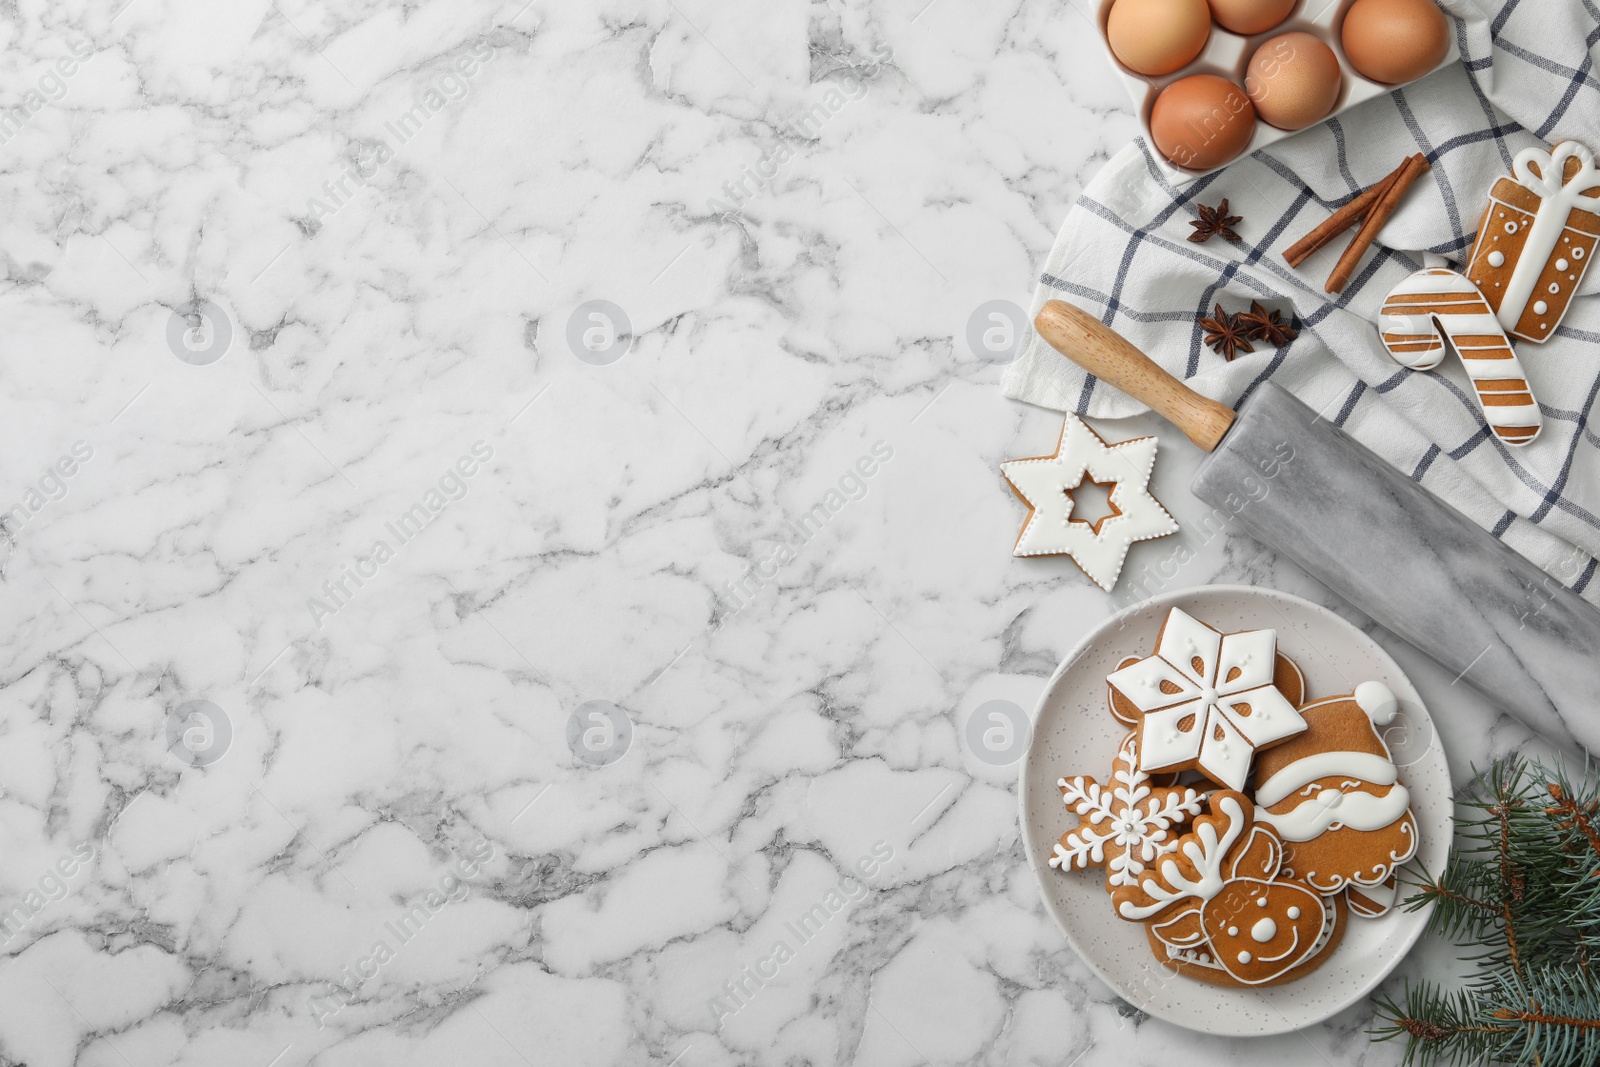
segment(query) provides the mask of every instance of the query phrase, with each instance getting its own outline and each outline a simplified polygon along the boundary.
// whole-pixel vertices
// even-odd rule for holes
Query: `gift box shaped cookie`
[[[1466,272],[1488,301],[1507,334],[1539,344],[1554,334],[1581,282],[1600,239],[1600,172],[1589,149],[1569,140],[1547,153],[1534,147],[1515,156],[1512,178],[1501,178],[1493,187]]]

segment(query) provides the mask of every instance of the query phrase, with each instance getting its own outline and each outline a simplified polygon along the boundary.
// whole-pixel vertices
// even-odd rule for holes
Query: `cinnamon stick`
[[[1338,262],[1325,287],[1327,293],[1339,293],[1348,283],[1360,261],[1417,177],[1431,167],[1425,156],[1419,154],[1409,158],[1400,173],[1386,191],[1376,200],[1359,231]]]
[[[1407,162],[1403,162],[1394,171],[1364,191],[1283,253],[1285,259],[1291,267],[1299,268],[1304,261],[1331,242],[1335,238],[1363,220],[1374,203],[1384,195],[1405,168]]]

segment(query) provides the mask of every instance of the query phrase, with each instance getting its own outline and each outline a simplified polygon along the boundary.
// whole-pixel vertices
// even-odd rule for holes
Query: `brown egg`
[[[1116,58],[1135,72],[1149,76],[1159,76],[1175,72],[1196,58],[1205,47],[1211,29],[1211,15],[1206,0],[1117,0],[1108,15],[1107,38]]]
[[[1443,61],[1449,46],[1449,27],[1446,18],[1432,0],[1356,0],[1345,16],[1341,33],[1344,50],[1352,66],[1364,77],[1383,84],[1398,84],[1411,81],[1429,72]]]
[[[1330,47],[1314,35],[1302,32],[1290,32],[1275,37],[1264,43],[1251,57],[1245,82],[1246,90],[1260,118],[1273,126],[1287,130],[1300,130],[1323,119],[1333,110],[1342,86],[1342,75],[1338,59]]]
[[[1172,162],[1187,169],[1204,170],[1222,165],[1242,153],[1253,137],[1255,122],[1255,109],[1245,92],[1235,83],[1215,75],[1199,74],[1180,79],[1163,90],[1156,100],[1150,118],[1150,131],[1157,148]]]
[[[1243,35],[1251,35],[1264,32],[1284,21],[1294,6],[1296,0],[1209,0],[1212,15],[1216,22],[1231,32]]]

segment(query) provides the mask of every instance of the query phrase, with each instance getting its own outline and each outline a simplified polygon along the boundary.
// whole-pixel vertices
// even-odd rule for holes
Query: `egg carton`
[[[1331,118],[1358,104],[1412,84],[1383,84],[1364,78],[1355,71],[1344,53],[1339,33],[1346,13],[1356,0],[1301,0],[1282,23],[1260,34],[1245,36],[1235,34],[1214,23],[1206,46],[1194,61],[1172,74],[1157,77],[1143,76],[1122,65],[1112,52],[1106,32],[1109,15],[1115,0],[1099,0],[1097,16],[1103,48],[1139,111],[1142,128],[1156,163],[1173,186],[1182,187],[1228,164],[1198,171],[1179,167],[1163,157],[1150,134],[1150,117],[1157,95],[1170,84],[1193,74],[1214,74],[1244,86],[1249,61],[1259,47],[1280,34],[1296,31],[1308,32],[1330,45],[1339,62],[1344,81],[1333,110],[1324,118]],[[1236,160],[1302,131],[1281,130],[1257,119],[1251,142]],[[1460,54],[1452,32],[1446,56],[1430,73],[1459,61]]]

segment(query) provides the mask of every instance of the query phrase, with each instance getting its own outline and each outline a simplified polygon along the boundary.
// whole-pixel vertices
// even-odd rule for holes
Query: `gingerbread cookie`
[[[1276,654],[1273,684],[1289,703],[1297,707],[1305,701],[1305,681],[1303,672],[1296,662],[1279,650]],[[1107,683],[1108,707],[1113,717],[1128,727],[1137,727],[1141,714],[1133,704]],[[1116,666],[1119,671],[1140,662],[1140,657],[1127,657]]]
[[[1224,634],[1178,609],[1169,610],[1150,658],[1126,657],[1107,678],[1110,714],[1133,730],[1119,744],[1111,775],[1104,783],[1083,775],[1058,780],[1064,802],[1080,823],[1061,837],[1048,864],[1060,871],[1104,867],[1106,888],[1118,917],[1143,924],[1150,949],[1168,972],[1226,987],[1258,987],[1292,982],[1323,964],[1342,942],[1350,913],[1369,918],[1389,912],[1399,894],[1395,868],[1416,853],[1417,827],[1406,790],[1378,729],[1393,721],[1400,704],[1387,685],[1366,681],[1351,694],[1304,703],[1309,690],[1298,664],[1278,651],[1272,629]],[[1225,786],[1207,794],[1198,774]],[[1254,797],[1230,782],[1251,783]]]
[[[1233,977],[1220,963],[1208,943],[1187,949],[1180,949],[1161,940],[1153,927],[1147,927],[1147,938],[1154,955],[1166,966],[1188,977],[1218,985],[1235,987],[1246,985]],[[1336,896],[1322,899],[1325,909],[1323,926],[1311,953],[1304,962],[1265,985],[1282,985],[1295,981],[1321,966],[1342,941],[1348,914],[1355,909],[1353,903],[1347,904],[1343,897]]]
[[[1136,735],[1129,734],[1120,747],[1108,782],[1103,785],[1088,777],[1063,778],[1057,781],[1067,807],[1080,817],[1080,826],[1061,837],[1048,864],[1058,869],[1104,866],[1108,892],[1120,886],[1134,886],[1148,865],[1175,848],[1181,825],[1200,813],[1204,801],[1200,793],[1189,787],[1158,787],[1138,766]]]
[[[1527,445],[1539,435],[1543,419],[1518,357],[1485,297],[1470,279],[1445,268],[1429,268],[1415,272],[1389,292],[1382,309],[1379,332],[1386,348],[1396,361],[1415,370],[1431,370],[1444,359],[1446,338],[1457,351],[1475,391],[1486,422],[1498,439],[1509,445]]]
[[[1344,895],[1350,911],[1365,918],[1373,918],[1381,916],[1391,910],[1398,896],[1397,876],[1391,875],[1387,880],[1372,886],[1363,886],[1352,882],[1347,885]]]
[[[1393,871],[1415,854],[1418,844],[1416,819],[1410,808],[1410,797],[1378,728],[1391,722],[1399,704],[1390,688],[1373,680],[1359,685],[1353,694],[1317,701],[1300,709],[1306,731],[1257,757],[1255,797],[1257,822],[1272,827],[1286,845],[1285,876],[1325,896],[1353,887],[1360,895],[1349,900],[1359,915],[1382,914],[1393,901]]]
[[[1600,172],[1589,149],[1570,140],[1557,145],[1550,153],[1533,147],[1515,156],[1512,178],[1501,178],[1494,186],[1465,272],[1497,312],[1499,322],[1510,335],[1536,343],[1547,341],[1564,317],[1600,241]]]
[[[1133,542],[1168,536],[1180,527],[1147,487],[1157,451],[1157,438],[1145,437],[1108,446],[1085,422],[1069,413],[1066,417],[1056,452],[1050,456],[1013,460],[1002,464],[1003,477],[1030,510],[1013,549],[1015,556],[1068,555],[1096,583],[1108,592],[1114,586]],[[1072,494],[1086,479],[1100,486],[1110,486],[1109,503],[1112,513],[1091,523],[1073,518],[1077,507]]]
[[[1243,789],[1256,751],[1279,743],[1307,728],[1293,705],[1274,685],[1276,666],[1276,632],[1270,629],[1223,634],[1174,607],[1168,614],[1157,641],[1156,654],[1113,672],[1107,679],[1112,689],[1138,712],[1140,769],[1154,773],[1193,768],[1229,790]]]
[[[1330,953],[1342,928],[1339,903],[1279,877],[1283,848],[1272,828],[1254,821],[1252,803],[1241,793],[1224,790],[1211,795],[1208,814],[1197,817],[1191,831],[1179,839],[1177,848],[1140,876],[1137,886],[1119,888],[1112,893],[1118,915],[1128,920],[1150,922],[1148,933],[1181,971],[1217,984],[1255,986],[1282,983],[1307,972]]]

